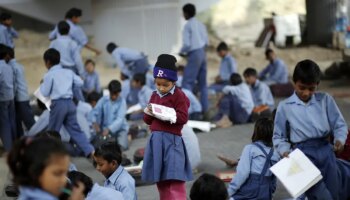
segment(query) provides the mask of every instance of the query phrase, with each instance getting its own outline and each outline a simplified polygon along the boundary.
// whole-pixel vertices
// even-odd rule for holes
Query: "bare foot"
[[[217,155],[218,159],[219,159],[224,162],[225,162],[228,167],[233,167],[237,166],[238,162],[238,160],[233,160],[226,157],[222,155]]]

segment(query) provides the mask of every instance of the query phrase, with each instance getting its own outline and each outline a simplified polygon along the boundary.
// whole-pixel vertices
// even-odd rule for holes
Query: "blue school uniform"
[[[70,19],[69,19],[64,20],[69,24],[70,28],[68,36],[69,35],[78,45],[80,50],[88,43],[88,39],[83,29],[78,25],[73,23]],[[56,39],[60,35],[57,28],[57,24],[54,29],[49,35],[49,39],[52,40]]]
[[[151,90],[147,85],[144,85],[138,92],[137,96],[138,101],[137,103],[141,105],[142,110],[147,107],[149,100],[153,92],[152,88]],[[141,113],[134,113],[130,114],[129,120],[141,120],[143,117],[143,112]]]
[[[83,90],[85,93],[89,93],[93,91],[100,93],[101,91],[99,76],[97,72],[95,70],[93,73],[89,73],[85,71],[82,75],[82,76],[84,80]]]
[[[18,34],[16,30],[12,27],[8,27],[2,24],[0,24],[0,44],[3,44],[12,48],[16,47],[15,46],[13,40],[13,38],[18,38]]]
[[[202,105],[203,112],[206,112],[208,109],[208,92],[206,76],[207,76],[207,71],[206,54],[204,49],[208,44],[208,38],[207,34],[206,27],[194,17],[189,19],[184,27],[183,34],[183,45],[180,52],[188,55],[188,60],[184,72],[183,78],[182,87],[187,89],[193,91],[195,84],[198,83],[200,95],[200,101]]]
[[[309,199],[317,198],[322,199],[345,199],[339,196],[341,181],[345,178],[350,176],[350,174],[341,174],[347,171],[340,171],[331,145],[329,145],[328,137],[331,133],[334,137],[334,141],[338,140],[344,145],[347,135],[347,125],[333,98],[329,95],[325,93],[315,93],[307,103],[302,102],[295,93],[293,95],[280,103],[277,109],[274,128],[273,141],[275,148],[281,156],[284,152],[290,152],[292,148],[298,148],[320,169],[323,179],[305,193]]]
[[[251,91],[255,106],[265,105],[269,106],[270,110],[272,111],[274,108],[274,101],[273,96],[270,89],[266,83],[259,81],[261,80],[256,80],[255,84],[254,85],[250,87]]]
[[[35,124],[34,115],[32,109],[29,102],[29,97],[27,83],[25,79],[24,70],[23,66],[18,63],[15,59],[11,59],[8,64],[13,67],[15,82],[15,100],[16,118],[16,122],[17,134],[19,137],[23,135],[24,131],[23,133],[22,123],[22,121],[28,130]]]
[[[231,182],[228,188],[228,193],[231,199],[237,200],[242,199],[242,200],[255,199],[272,199],[272,195],[276,188],[276,179],[273,175],[269,170],[270,167],[276,163],[279,159],[279,155],[272,148],[268,147],[261,141],[257,141],[257,142],[247,145],[244,148],[237,167],[237,172],[234,178]]]
[[[184,88],[182,88],[182,90],[185,94],[189,100],[190,101],[190,105],[188,111],[190,120],[200,120],[200,116],[202,112],[202,106],[196,96],[190,91]]]
[[[119,166],[113,173],[104,183],[104,187],[111,188],[121,192],[125,200],[137,200],[137,196],[135,186],[135,181],[131,175],[120,165]]]
[[[138,51],[132,49],[120,47],[118,47],[113,51],[111,55],[115,60],[121,71],[122,72],[128,76],[129,78],[133,77],[134,74],[139,73],[145,73],[147,72],[149,68],[149,64],[146,56],[142,53]]]
[[[40,86],[40,90],[44,97],[49,97],[52,101],[50,108],[50,118],[48,126],[48,130],[60,131],[63,124],[73,140],[84,153],[87,157],[94,149],[92,145],[89,142],[86,136],[82,131],[77,121],[76,110],[76,106],[72,100],[73,94],[72,90],[73,84],[77,86],[81,87],[83,83],[82,79],[73,72],[71,70],[65,69],[60,65],[55,65],[50,68],[43,78],[43,82]]]
[[[86,200],[124,200],[124,198],[121,192],[117,191],[113,188],[114,189],[103,187],[101,186],[96,183],[95,183],[85,199]]]
[[[226,94],[230,94],[238,97],[240,103],[242,107],[246,112],[247,113],[251,114],[254,107],[254,103],[253,98],[248,85],[245,83],[242,83],[236,86],[229,85],[231,86],[225,86],[223,89],[223,93]]]
[[[261,71],[258,77],[269,85],[274,84],[281,84],[288,83],[288,71],[287,67],[284,62],[280,59],[276,58],[273,62],[266,66],[266,68]]]
[[[128,124],[125,117],[127,108],[125,100],[121,97],[114,101],[111,101],[110,96],[103,96],[97,103],[93,110],[92,123],[96,123],[100,125],[102,131],[107,128],[111,135],[115,137],[119,144],[123,149],[128,149],[128,140],[127,136],[129,128]]]
[[[215,83],[210,86],[209,89],[213,90],[216,94],[216,92],[221,92],[224,86],[229,85],[231,73],[237,73],[237,65],[235,59],[229,54],[228,54],[223,58],[222,59],[220,64],[219,75],[222,81],[221,83]]]
[[[58,198],[47,192],[41,189],[37,188],[20,186],[19,189],[20,193],[18,199],[19,200],[54,200],[58,200]]]
[[[0,60],[0,136],[6,152],[11,149],[13,142],[17,136],[16,131],[16,125],[15,110],[14,99],[15,95],[14,84],[15,84],[13,68],[9,65],[3,60]]]

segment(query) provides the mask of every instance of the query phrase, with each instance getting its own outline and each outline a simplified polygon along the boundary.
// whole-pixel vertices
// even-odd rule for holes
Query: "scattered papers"
[[[128,109],[126,113],[126,114],[130,114],[137,111],[142,110],[142,108],[140,104],[135,104],[137,105],[134,105],[128,108]]]
[[[151,103],[152,111],[152,113],[148,112],[148,108],[146,107],[144,110],[145,113],[149,115],[153,116],[163,121],[170,121],[171,124],[176,123],[177,118],[176,115],[176,111],[172,108],[156,104]]]
[[[198,129],[204,132],[210,132],[211,129],[216,127],[216,125],[209,122],[202,121],[188,120],[187,125],[192,128]]]
[[[218,178],[225,182],[231,182],[231,181],[234,177],[236,173],[235,171],[227,171],[223,172],[219,172],[216,174]]]
[[[287,190],[294,199],[298,197],[322,179],[321,173],[317,167],[305,156],[303,152],[296,148],[294,151],[289,154],[289,158],[284,158],[274,165],[270,169],[282,183]]]
[[[129,172],[138,171],[142,171],[143,161],[142,161],[138,164],[140,165],[132,166],[124,167],[125,170]]]
[[[43,96],[40,90],[40,86],[34,93],[34,96],[39,99],[42,103],[44,103],[48,110],[50,111],[51,99]]]

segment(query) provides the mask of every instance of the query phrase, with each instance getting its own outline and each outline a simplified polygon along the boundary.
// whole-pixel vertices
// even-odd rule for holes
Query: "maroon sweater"
[[[152,103],[174,108],[176,112],[177,119],[175,124],[170,124],[170,122],[168,121],[163,121],[156,118],[152,116],[145,114],[144,115],[144,122],[149,125],[152,132],[155,131],[162,131],[181,136],[181,131],[183,127],[183,125],[187,123],[188,119],[188,110],[190,103],[187,97],[182,91],[182,90],[176,87],[173,95],[170,93],[163,97],[162,98],[158,95],[156,91],[154,92],[153,93],[150,99],[149,103]]]

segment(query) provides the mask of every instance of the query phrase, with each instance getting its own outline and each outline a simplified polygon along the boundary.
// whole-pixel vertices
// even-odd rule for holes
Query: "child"
[[[132,177],[121,165],[122,160],[122,156],[121,151],[118,144],[112,142],[108,142],[101,145],[96,151],[94,155],[94,160],[96,164],[96,169],[104,175],[107,179],[104,183],[104,187],[111,188],[121,192],[125,200],[137,200],[137,197],[135,187],[135,181]]]
[[[296,148],[300,149],[319,169],[323,178],[322,180],[305,192],[308,199],[346,199],[350,196],[344,196],[349,190],[349,185],[344,184],[343,180],[347,180],[350,174],[345,172],[342,164],[336,160],[335,155],[333,151],[341,152],[344,146],[348,131],[346,123],[333,98],[328,93],[315,92],[320,82],[321,75],[321,71],[318,65],[314,62],[310,60],[304,60],[299,62],[296,66],[293,74],[293,78],[295,91],[293,95],[280,103],[277,109],[275,123],[273,138],[274,147],[281,156],[288,157],[289,152]],[[331,134],[334,137],[333,149],[328,138]],[[345,189],[345,191],[340,190]]]
[[[189,100],[181,90],[175,86],[177,79],[176,64],[176,57],[169,55],[163,54],[158,57],[153,73],[155,80],[155,84],[157,88],[156,92],[153,93],[149,102],[169,107],[175,109],[177,118],[176,123],[172,124],[166,121],[162,121],[154,117],[147,114],[144,115],[144,122],[150,126],[152,133],[145,150],[144,162],[142,172],[142,180],[149,182],[156,182],[161,200],[169,200],[173,199],[180,200],[185,200],[186,196],[185,181],[188,181],[192,179],[192,173],[186,149],[181,134],[182,126],[187,123],[188,115]],[[152,109],[148,106],[148,112],[151,112]]]
[[[16,30],[12,27],[12,16],[8,13],[2,13],[0,16],[1,23],[0,24],[0,44],[3,44],[9,47],[14,48],[15,46],[13,40],[13,38],[18,38],[18,34]]]
[[[108,89],[111,95],[102,97],[97,103],[97,104],[93,110],[92,122],[96,133],[99,133],[105,136],[111,135],[115,137],[117,142],[121,146],[123,150],[128,150],[128,138],[127,136],[129,128],[128,124],[125,117],[127,108],[125,100],[120,96],[121,86],[120,82],[116,80],[112,80],[109,84]]]
[[[267,118],[261,118],[257,120],[254,129],[254,133],[252,139],[252,143],[245,146],[237,166],[236,173],[228,188],[228,192],[229,196],[236,200],[242,199],[246,200],[251,199],[272,199],[272,195],[276,188],[276,179],[273,174],[268,169],[280,159],[278,153],[274,151],[272,147],[273,121]]]
[[[146,74],[149,68],[149,65],[147,57],[143,53],[132,49],[119,47],[115,44],[116,43],[111,42],[107,45],[106,49],[108,53],[112,55],[112,56],[115,60],[122,73],[126,74],[129,77],[133,77],[134,74],[139,73]]]
[[[66,175],[68,171],[69,161],[69,156],[62,143],[56,139],[48,138],[38,138],[34,139],[25,137],[17,141],[8,156],[7,161],[8,165],[13,176],[13,179],[16,185],[19,185],[20,189],[20,194],[19,199],[23,200],[38,199],[57,200],[66,184],[67,180]]]
[[[276,57],[275,52],[271,49],[267,49],[265,52],[266,59],[270,62],[269,65],[267,65],[263,71],[261,71],[259,75],[259,79],[265,82],[265,83],[269,85],[278,84],[283,84],[288,83],[288,71],[287,67],[284,62],[280,59]]]
[[[15,81],[13,68],[9,65],[7,63],[10,57],[6,46],[0,43],[0,136],[6,153],[11,149],[13,142],[17,136],[16,131],[16,123],[15,110],[14,99],[15,95],[14,82]]]
[[[95,108],[96,105],[98,101],[101,97],[101,95],[96,92],[91,92],[87,97],[87,102],[92,106],[90,107]]]
[[[34,115],[31,107],[29,103],[30,98],[29,100],[28,88],[27,83],[25,79],[24,70],[23,66],[16,61],[15,56],[14,50],[12,48],[8,47],[7,49],[9,54],[10,59],[8,63],[13,69],[14,73],[15,83],[15,99],[16,119],[16,123],[17,137],[19,137],[23,136],[24,132],[23,133],[22,122],[26,127],[28,131],[35,123],[34,116]]]
[[[208,46],[208,38],[206,28],[204,25],[195,18],[196,12],[196,7],[192,4],[187,4],[183,6],[183,16],[187,22],[184,27],[183,32],[183,43],[182,47],[180,51],[180,55],[184,55],[188,56],[188,62],[185,68],[184,73],[182,87],[187,89],[193,92],[193,90],[197,80],[199,88],[200,96],[200,101],[202,105],[203,112],[207,112],[208,108],[208,92],[206,79],[207,73],[207,65],[206,60],[205,47]]]
[[[232,125],[232,123],[237,124],[245,123],[249,122],[252,111],[253,111],[254,105],[253,99],[249,88],[247,84],[243,82],[241,77],[238,73],[233,73],[230,77],[231,85],[223,87],[223,92],[224,96],[219,102],[219,110],[217,115],[217,119],[221,119],[216,123],[220,127],[228,127]]]
[[[78,24],[80,23],[82,14],[82,10],[77,8],[70,8],[66,13],[65,17],[65,21],[69,24],[70,28],[69,31],[69,35],[78,45],[80,50],[84,47],[98,55],[102,52],[89,44],[88,43],[88,39],[83,29]],[[52,40],[56,39],[60,34],[58,31],[57,26],[56,26],[53,31],[49,34],[49,39]]]
[[[219,73],[220,74],[215,77],[215,83],[208,88],[214,90],[217,94],[217,92],[221,92],[224,86],[229,85],[230,81],[230,75],[233,73],[237,73],[237,65],[235,59],[230,55],[228,46],[225,42],[221,42],[217,47],[217,52],[218,56],[222,59],[220,65]]]
[[[133,76],[133,79],[131,83],[132,88],[137,89],[138,91],[137,100],[138,98],[138,103],[141,107],[141,109],[137,111],[134,111],[129,117],[130,120],[139,120],[143,118],[143,110],[146,108],[150,98],[153,92],[153,90],[149,88],[146,84],[146,78],[145,74],[138,73]]]
[[[91,93],[94,92],[101,93],[101,89],[100,85],[99,76],[97,72],[95,70],[95,63],[93,60],[89,59],[85,61],[85,71],[82,75],[82,76],[84,80],[83,91],[85,95],[86,96]]]
[[[202,120],[203,116],[202,115],[202,107],[199,101],[195,95],[190,91],[184,88],[182,88],[182,90],[186,96],[189,100],[190,102],[190,106],[188,110],[189,118],[191,120]]]
[[[73,85],[82,86],[83,82],[75,73],[68,69],[64,69],[60,64],[59,66],[60,59],[60,55],[58,51],[52,48],[47,50],[44,54],[44,58],[45,64],[48,70],[43,79],[43,82],[40,86],[40,91],[43,96],[50,98],[52,102],[50,108],[50,115],[48,127],[48,130],[54,130],[58,132],[61,128],[63,124],[70,135],[72,139],[79,147],[83,151],[85,156],[91,156],[94,150],[93,146],[89,142],[86,136],[82,131],[78,124],[76,114],[76,106],[72,100],[73,96],[73,92],[72,91]]]
[[[229,197],[228,196],[225,184],[224,182],[215,176],[210,174],[204,173],[194,182],[192,188],[191,187],[190,198],[192,200],[225,200]]]

